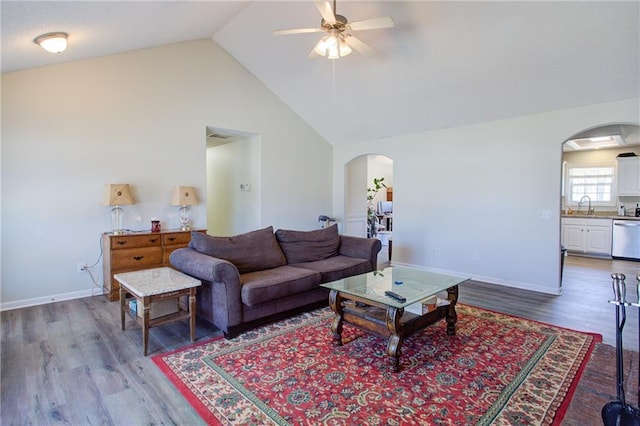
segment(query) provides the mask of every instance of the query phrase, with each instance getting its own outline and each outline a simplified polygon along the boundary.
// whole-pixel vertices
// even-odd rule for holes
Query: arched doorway
[[[618,170],[620,164],[628,156],[640,156],[640,128],[639,124],[619,123],[612,123],[595,126],[581,131],[564,141],[562,145],[561,202],[562,219],[560,229],[560,242],[569,254],[582,255],[610,259],[614,253],[613,230],[610,219],[620,218],[621,205],[634,206],[640,202],[640,193],[625,191],[621,187],[622,179]],[[588,224],[578,223],[585,218],[589,220]]]
[[[377,212],[380,202],[392,201],[393,181],[393,160],[385,155],[367,154],[352,159],[345,166],[345,220],[343,234],[362,237],[367,237],[367,215],[368,205],[372,206]],[[388,242],[392,232],[393,214],[393,208],[386,204],[380,214],[381,221],[379,230],[383,233],[376,236],[383,242],[383,252],[388,251]],[[372,200],[367,200],[367,189],[373,187],[373,181],[384,177],[384,187],[376,193]]]

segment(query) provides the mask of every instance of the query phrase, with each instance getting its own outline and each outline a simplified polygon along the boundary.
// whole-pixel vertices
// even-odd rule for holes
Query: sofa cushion
[[[331,227],[310,231],[277,230],[275,234],[280,246],[286,257],[288,264],[294,264],[304,262],[311,262],[326,259],[337,255],[339,251],[340,241],[337,225],[332,225]]]
[[[273,233],[273,228],[270,226],[266,228],[228,237],[212,236],[198,232],[192,232],[189,246],[199,252],[214,257],[226,260],[234,264],[241,274],[258,270],[275,268],[287,264],[286,259]]]
[[[241,299],[244,304],[250,306],[258,305],[273,300],[279,299],[284,297],[318,288],[321,280],[321,274],[315,271],[289,266],[284,266],[273,269],[257,271],[240,275],[240,281],[242,286],[241,293]]]
[[[330,258],[318,261],[293,264],[291,266],[305,269],[318,271],[322,276],[322,283],[334,281],[348,277],[361,274],[366,273],[371,271],[371,266],[369,261],[365,259],[346,256],[342,255],[338,255]]]

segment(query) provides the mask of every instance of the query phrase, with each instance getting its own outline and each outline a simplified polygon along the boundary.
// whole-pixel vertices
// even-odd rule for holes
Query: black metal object
[[[562,286],[563,276],[563,272],[564,268],[565,258],[567,255],[567,250],[562,244],[560,247],[561,264],[560,277],[560,287]]]
[[[611,275],[614,295],[614,300],[608,301],[616,306],[616,388],[617,400],[608,403],[602,408],[601,415],[605,426],[640,426],[640,410],[626,403],[624,389],[623,354],[623,339],[622,335],[626,319],[626,306],[640,306],[640,292],[638,303],[628,303],[626,300],[626,292],[625,275],[615,273]],[[640,393],[638,402],[640,406]]]

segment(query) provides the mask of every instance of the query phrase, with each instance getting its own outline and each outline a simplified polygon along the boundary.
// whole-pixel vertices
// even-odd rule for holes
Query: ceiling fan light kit
[[[326,56],[330,59],[337,59],[349,55],[352,51],[342,35],[338,34],[336,30],[331,30],[328,35],[324,37],[318,42],[313,51],[316,54],[322,56]]]
[[[372,48],[351,34],[351,31],[377,29],[394,27],[394,22],[390,17],[376,18],[349,23],[346,17],[335,13],[336,9],[336,1],[333,2],[333,8],[329,1],[316,1],[315,4],[322,16],[320,28],[306,28],[278,30],[274,31],[274,35],[281,35],[307,33],[314,32],[323,32],[327,33],[315,46],[308,57],[325,56],[329,59],[337,59],[349,55],[353,49],[368,57],[376,52]]]

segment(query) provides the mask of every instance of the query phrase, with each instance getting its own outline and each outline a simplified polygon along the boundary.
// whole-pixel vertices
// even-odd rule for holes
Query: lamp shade
[[[131,193],[130,188],[128,184],[108,184],[107,183],[103,200],[103,205],[128,205],[135,204],[135,201]]]
[[[174,190],[171,203],[172,205],[183,206],[190,205],[194,205],[198,204],[198,200],[195,194],[194,188],[190,186],[177,186]]]

